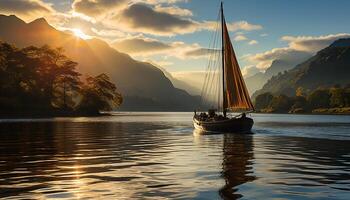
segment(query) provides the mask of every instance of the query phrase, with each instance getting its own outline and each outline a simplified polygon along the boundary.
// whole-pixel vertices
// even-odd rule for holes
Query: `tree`
[[[330,106],[333,107],[345,107],[346,105],[346,94],[345,89],[338,87],[333,87],[335,88],[331,88],[329,92],[330,92]]]
[[[288,112],[293,104],[293,103],[292,99],[285,95],[278,95],[280,96],[275,96],[271,101],[270,106],[269,106],[273,112]]]
[[[256,110],[260,110],[268,108],[269,104],[270,105],[272,98],[273,100],[273,96],[272,94],[267,92],[268,93],[264,93],[257,96],[255,100],[255,104],[254,106]]]
[[[309,105],[307,99],[303,96],[296,96],[294,99],[293,104],[289,112],[295,113],[296,112],[302,113],[308,111],[309,109]]]
[[[296,96],[301,96],[305,97],[306,95],[305,89],[302,87],[298,87],[296,91]]]
[[[80,73],[79,73],[75,71],[75,66],[76,68],[77,64],[78,63],[68,60],[60,66],[58,67],[57,72],[57,76],[55,79],[53,89],[53,96],[52,103],[54,107],[59,108],[66,110],[72,110],[77,104],[77,100],[73,97],[77,97],[79,93],[81,88]]]
[[[22,110],[26,109],[28,104],[27,102],[31,100],[30,98],[32,89],[35,88],[35,64],[32,59],[27,56],[21,49],[18,49],[11,45],[6,43],[0,43],[0,89],[1,97],[0,106],[2,111],[10,111],[15,109]]]
[[[110,110],[121,104],[122,98],[118,92],[116,87],[110,80],[108,76],[104,74],[94,77],[87,78],[84,85],[80,80],[81,74],[76,71],[77,63],[71,60],[63,54],[63,50],[60,48],[53,49],[48,46],[38,47],[31,46],[21,49],[16,48],[9,44],[0,42],[0,110],[3,114],[7,112],[16,113],[24,112],[31,113],[57,113],[57,111],[73,111],[77,108],[92,113],[96,113],[101,110]]]
[[[51,103],[53,95],[54,82],[57,76],[56,71],[58,69],[60,60],[63,60],[64,56],[59,49],[52,49],[46,45],[42,47],[36,47],[32,46],[22,49],[26,54],[36,62],[36,82],[37,86],[36,90],[37,94],[40,99],[41,104],[45,104],[47,107],[51,107]]]
[[[328,108],[330,104],[330,95],[328,90],[326,89],[317,89],[310,94],[307,99],[309,103],[311,108],[313,109],[318,108]]]
[[[345,105],[346,107],[350,107],[350,87],[347,87],[343,90],[345,90],[345,99],[344,102],[345,100]]]
[[[112,83],[109,78],[106,74],[101,74],[95,77],[90,77],[86,78],[86,82],[83,86],[82,91],[83,96],[78,109],[82,112],[96,114],[100,111],[109,111],[117,107],[122,103],[122,97],[120,93],[118,93],[115,84]]]
[[[47,108],[52,108],[52,107],[66,110],[74,108],[75,104],[74,97],[78,91],[80,87],[80,82],[79,78],[80,74],[76,70],[77,63],[73,62],[67,57],[63,53],[63,48],[57,48],[53,49],[46,45],[39,48],[33,46],[22,49],[26,54],[36,62],[36,81],[37,85],[36,90],[37,95],[40,99],[39,101],[42,105],[46,105]]]

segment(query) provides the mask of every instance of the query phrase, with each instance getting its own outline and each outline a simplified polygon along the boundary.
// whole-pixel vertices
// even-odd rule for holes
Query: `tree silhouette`
[[[42,47],[38,47],[32,46],[20,49],[6,43],[0,42],[0,110],[3,113],[54,113],[58,111],[72,112],[78,109],[82,113],[88,113],[92,111],[96,113],[102,110],[110,110],[121,104],[122,98],[117,89],[105,73],[95,77],[88,77],[85,84],[80,79],[81,74],[76,71],[77,63],[71,60],[63,54],[63,49],[59,48],[54,49],[46,45]]]
[[[86,78],[86,82],[83,86],[82,92],[83,98],[80,104],[79,110],[87,112],[96,113],[102,110],[104,111],[108,111],[113,109],[121,104],[123,100],[121,94],[117,92],[116,86],[110,81],[109,77],[105,74],[101,74],[95,77],[90,77]]]

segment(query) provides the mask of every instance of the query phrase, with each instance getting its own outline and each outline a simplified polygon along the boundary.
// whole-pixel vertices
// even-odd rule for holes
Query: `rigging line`
[[[215,89],[215,83],[216,85],[215,78],[217,73],[216,62],[216,55],[215,57],[216,52],[214,51],[212,59],[211,68],[209,75],[209,79],[207,83],[207,89],[206,94],[207,92],[207,99],[211,102],[209,102],[211,105],[212,107],[212,103],[216,102],[215,101],[213,98],[213,92],[215,92],[213,88],[214,87]],[[216,45],[216,41],[214,42],[215,44],[213,45]],[[214,100],[214,102],[212,101]]]
[[[222,86],[221,82],[222,84],[222,78],[221,73],[224,73],[222,72],[221,61],[221,52],[218,53],[217,62],[217,66],[219,73],[217,75],[218,90],[217,93],[218,103],[217,101],[218,106],[218,110],[221,110],[222,108],[222,104],[221,106],[222,100]]]
[[[209,74],[210,78],[210,82],[206,83],[209,84],[211,86],[213,85],[213,81],[215,80],[215,76],[217,72],[216,64],[217,58],[217,52],[216,50],[218,38],[218,31],[216,31],[216,35],[212,49],[213,49],[211,65],[211,73]],[[209,93],[209,96],[212,92],[212,87],[211,87],[210,87],[207,92]],[[215,29],[218,30],[218,29],[219,28]],[[217,26],[218,28],[218,23]]]
[[[220,38],[219,36],[220,18],[220,10],[218,13],[217,19],[216,34],[217,34],[215,46],[214,59],[213,68],[215,69],[215,73],[213,74],[214,84],[214,88],[212,93],[211,94],[212,104],[215,105],[218,110],[220,110],[220,68],[219,64],[221,53],[221,51],[219,51],[219,47],[220,49],[218,42]],[[218,3],[217,7],[220,7],[220,3]]]
[[[217,52],[215,50],[214,55],[213,71],[211,75],[211,77],[212,75],[210,92],[212,104],[214,103],[215,105],[215,101],[216,91],[215,92],[217,82],[216,81],[217,71],[217,67],[216,56]]]
[[[219,93],[220,91],[216,88],[220,87],[220,80],[219,82],[220,74],[220,64],[219,66],[220,51],[216,51],[215,58],[214,69],[215,67],[215,74],[213,74],[213,78],[215,83],[214,87],[215,86],[212,94],[212,98],[214,102],[212,103],[215,103],[217,108],[220,109],[220,108],[219,104],[218,104],[220,100],[218,99],[219,97]]]
[[[218,59],[217,59],[219,55],[218,53],[219,53],[218,51],[214,51],[212,59],[211,73],[209,74],[210,78],[210,81],[208,81],[207,85],[211,86],[209,87],[208,87],[206,92],[208,101],[212,108],[216,103],[217,92],[215,89],[218,87],[216,86],[220,83],[217,82],[218,70],[219,69],[217,63],[218,65]],[[217,45],[217,40],[215,42],[215,50]],[[214,38],[216,39],[219,37]]]
[[[221,73],[216,73],[215,78],[215,90],[213,94],[215,95],[214,97],[216,101],[215,103],[218,105],[216,105],[218,109],[220,109],[219,100],[219,93],[220,89],[219,91],[220,85],[218,79],[220,77],[219,74]]]
[[[207,89],[206,90],[207,85],[206,84],[209,78],[208,75],[208,73],[205,73],[205,76],[202,88],[201,101],[203,101],[206,99],[203,99]],[[211,63],[211,58],[212,60],[211,56],[212,56],[209,51],[209,56],[207,68],[206,72],[210,71]],[[213,36],[212,34],[211,40],[210,38],[209,49],[212,43],[213,39],[213,37],[216,37],[215,36],[215,35]]]
[[[218,29],[218,22],[216,25],[216,30],[213,34],[210,40],[209,51],[209,56],[207,68],[207,72],[210,72],[213,60],[213,56],[210,51],[211,44],[215,46]],[[207,83],[209,82],[210,76],[209,78],[209,73],[206,73],[204,78],[204,82],[202,87],[201,98],[201,104],[205,102],[205,100],[204,96],[208,96],[207,95],[206,93],[209,91],[207,91],[208,87]],[[217,23],[220,16],[220,14],[218,14],[217,21]],[[215,54],[215,51],[214,52]]]

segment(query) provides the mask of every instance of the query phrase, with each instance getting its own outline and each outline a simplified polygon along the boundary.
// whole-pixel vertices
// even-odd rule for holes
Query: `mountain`
[[[270,92],[274,94],[283,94],[291,96],[294,96],[297,88],[301,87],[307,91],[311,91],[320,87],[330,87],[336,85],[345,85],[350,84],[350,38],[346,39],[340,39],[331,44],[330,46],[318,52],[317,54],[306,61],[298,65],[294,68],[284,73],[281,73],[273,77],[264,85],[262,89],[254,93],[253,98],[260,94],[267,92]]]
[[[201,89],[197,88],[182,80],[176,78],[170,73],[163,68],[159,66],[157,66],[164,74],[173,84],[176,88],[180,88],[185,90],[191,94],[194,95],[200,95],[201,93]]]
[[[269,68],[264,72],[260,72],[252,76],[246,78],[245,80],[250,94],[252,94],[256,91],[262,88],[262,87],[272,76],[276,75],[281,72],[283,72],[287,70],[289,70],[295,66],[295,63],[277,59],[278,60],[274,60]]]
[[[149,111],[153,110],[162,111],[177,111],[192,110],[197,103],[199,98],[189,95],[186,91],[175,88],[171,81],[166,77],[162,71],[150,63],[142,62],[133,59],[128,55],[120,52],[111,47],[105,42],[98,39],[84,40],[80,39],[69,33],[60,31],[49,25],[45,19],[41,18],[27,23],[13,15],[8,16],[0,15],[0,40],[13,44],[19,47],[24,47],[32,45],[39,46],[48,45],[52,47],[62,47],[68,57],[79,63],[78,67],[78,71],[85,75],[97,75],[101,73],[105,73],[111,77],[124,97],[124,102],[121,108],[123,110],[132,110]]]

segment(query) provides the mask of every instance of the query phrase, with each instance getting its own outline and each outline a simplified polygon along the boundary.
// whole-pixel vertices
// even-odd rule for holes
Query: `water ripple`
[[[324,198],[341,199],[350,199],[350,175],[350,119],[345,116],[294,116],[289,118],[285,115],[253,115],[256,122],[253,135],[224,134],[214,135],[203,135],[193,134],[190,113],[128,113],[110,117],[94,118],[72,118],[5,120],[0,121],[0,198],[7,199],[169,199],[305,199],[320,199]]]

